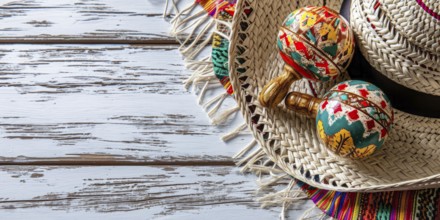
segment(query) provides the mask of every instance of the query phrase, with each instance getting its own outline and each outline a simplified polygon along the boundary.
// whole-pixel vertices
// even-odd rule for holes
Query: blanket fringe
[[[221,87],[215,75],[211,56],[199,58],[200,53],[212,42],[213,33],[216,33],[227,39],[230,38],[223,33],[212,29],[217,25],[221,24],[230,28],[230,23],[212,18],[202,8],[198,9],[198,5],[197,0],[180,10],[178,7],[179,0],[166,0],[166,5],[163,16],[168,18],[172,13],[174,16],[170,21],[172,28],[171,35],[175,36],[180,45],[179,50],[184,57],[185,67],[193,73],[184,82],[184,86],[187,90],[192,86],[195,93],[198,93],[198,104],[202,105],[210,118],[213,125],[218,125],[224,122],[233,116],[233,114],[239,111],[239,107],[235,106],[229,109],[224,110],[220,110],[225,100],[231,97],[227,92],[223,92],[204,102],[205,97],[210,89]],[[267,156],[255,139],[254,139],[233,157],[236,161],[237,166],[241,167],[240,171],[244,173],[255,173],[259,178],[257,182],[259,186],[257,192],[266,194],[258,199],[262,207],[278,206],[281,207],[280,219],[286,219],[286,213],[291,204],[297,201],[307,199],[307,196],[300,190],[295,188],[295,182],[272,162]],[[243,123],[220,138],[224,141],[228,141],[243,133],[248,127],[246,123]],[[311,211],[303,214],[305,214],[303,219],[307,219]],[[272,193],[267,193],[268,190],[276,191]],[[285,188],[277,190],[281,186]]]
[[[170,35],[176,38],[180,45],[179,50],[187,61],[195,58],[211,41],[213,32],[212,31],[215,21],[205,12],[203,8],[196,11],[198,5],[197,1],[194,1],[189,5],[183,9],[184,10],[179,11],[177,4],[174,0],[166,0],[166,7],[163,16],[168,17],[173,10],[175,13],[174,17],[170,20],[171,28]],[[172,5],[171,10],[168,10],[170,4]]]
[[[227,93],[222,93],[216,96],[203,105],[205,95],[209,89],[216,88],[218,84],[213,68],[211,56],[207,56],[203,58],[196,58],[212,41],[213,34],[218,33],[213,30],[216,24],[230,25],[229,23],[211,18],[202,7],[197,8],[198,4],[196,0],[181,10],[177,9],[179,1],[171,0],[167,0],[164,13],[164,17],[168,17],[172,12],[176,15],[170,20],[171,26],[171,35],[177,38],[180,45],[179,50],[184,57],[185,67],[192,72],[191,76],[183,82],[186,89],[192,86],[194,91],[198,94],[198,103],[203,106],[211,120],[212,124],[217,125],[226,121],[234,112],[238,111],[237,107],[223,111],[218,116],[214,116],[220,109],[224,101],[228,97]],[[229,140],[238,134],[235,132],[223,137],[224,140]]]

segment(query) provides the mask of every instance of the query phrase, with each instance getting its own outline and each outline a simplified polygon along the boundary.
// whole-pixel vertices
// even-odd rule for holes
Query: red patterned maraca
[[[294,92],[289,93],[285,100],[286,107],[296,112],[316,119],[318,135],[323,143],[332,151],[340,156],[352,158],[363,158],[370,155],[377,149],[381,147],[388,135],[391,129],[393,120],[393,111],[388,98],[380,89],[372,84],[358,80],[350,80],[336,85],[321,99],[305,94]]]
[[[349,27],[348,22],[336,12],[326,7],[305,7],[296,10],[287,17],[279,31],[277,43],[281,56],[285,63],[283,74],[272,80],[265,86],[260,94],[259,99],[260,103],[266,107],[274,107],[285,97],[292,83],[297,80],[303,77],[312,80],[326,81],[335,77],[345,71],[351,61],[354,51],[355,46],[353,33]]]

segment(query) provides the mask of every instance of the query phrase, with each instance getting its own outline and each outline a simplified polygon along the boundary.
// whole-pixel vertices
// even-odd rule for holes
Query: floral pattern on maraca
[[[353,54],[355,45],[353,34],[348,25],[348,22],[336,12],[325,7],[304,7],[293,12],[286,18],[278,34],[277,44],[280,51],[281,56],[286,63],[298,71],[305,77],[309,79],[316,80],[327,81],[335,77],[346,69],[350,62]]]
[[[392,125],[393,117],[393,112],[389,100],[383,92],[377,87],[372,84],[362,81],[356,80],[352,80],[337,84],[329,92],[324,95],[323,100],[320,105],[316,119],[317,125],[317,130],[320,138],[331,150],[340,156],[354,158],[362,158],[370,155],[377,149],[381,147],[387,137]]]

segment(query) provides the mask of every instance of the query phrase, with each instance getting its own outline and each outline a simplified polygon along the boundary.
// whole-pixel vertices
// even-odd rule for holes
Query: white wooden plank
[[[60,160],[93,162],[108,161],[125,161],[138,162],[161,161],[230,161],[230,156],[249,142],[249,137],[241,137],[228,144],[223,143],[219,138],[224,133],[236,127],[237,123],[218,127],[212,126],[206,114],[196,102],[196,96],[183,88],[182,80],[189,76],[182,64],[176,46],[102,45],[37,45],[15,44],[0,46],[0,141],[1,162],[6,163],[10,162],[19,163],[43,160],[47,162]],[[229,99],[231,107],[233,101]]]
[[[99,164],[103,165],[142,164],[168,164],[172,166],[108,166],[90,167],[68,166],[3,166],[0,170],[0,219],[222,219],[276,219],[279,213],[279,208],[260,209],[254,199],[255,177],[238,174],[232,165],[230,156],[248,142],[249,137],[242,137],[227,145],[219,140],[219,135],[235,126],[237,122],[218,128],[210,126],[204,113],[194,101],[195,96],[181,88],[181,81],[189,75],[182,65],[175,46],[96,45],[0,45],[0,164]],[[2,0],[0,8],[0,43],[14,42],[47,43],[174,43],[174,39],[168,36],[169,26],[161,17],[165,0],[140,1],[136,0],[32,0],[6,1]],[[311,202],[297,207],[289,216],[294,220],[307,208],[311,206]],[[189,166],[187,165],[210,165],[220,166]]]
[[[18,41],[19,42],[33,41],[52,42],[60,41],[79,42],[116,42],[124,40],[134,42],[147,42],[152,41],[167,42],[173,42],[174,40],[169,34],[170,25],[163,19],[162,15],[165,5],[165,0],[126,0],[122,1],[116,0],[23,0],[18,1],[4,0],[0,2],[0,42]],[[193,2],[185,0],[183,5]]]
[[[112,219],[239,219],[247,220],[262,219],[276,219],[279,214],[280,208],[261,209],[255,199],[254,191],[256,187],[254,176],[245,176],[237,173],[236,169],[222,166],[210,167],[183,167],[167,166],[145,167],[134,166],[110,167],[44,167],[22,166],[11,166],[0,169],[0,219],[56,219],[62,217],[62,219],[95,219],[99,218]],[[306,208],[311,207],[312,203],[299,202],[290,213],[290,219],[297,219]]]

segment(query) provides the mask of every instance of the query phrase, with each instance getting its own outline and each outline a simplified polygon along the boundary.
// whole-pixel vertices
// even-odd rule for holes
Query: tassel
[[[286,189],[286,192],[285,192],[282,204],[282,207],[280,215],[280,219],[285,220],[287,213],[288,208],[290,207],[292,203],[297,201],[300,200],[306,200],[309,198],[308,197],[304,192],[299,189],[297,190],[293,190],[293,189],[296,184],[295,180],[291,180],[289,184]]]
[[[227,92],[224,92],[213,98],[209,101],[203,105],[203,108],[207,111],[209,107],[215,103],[215,104],[208,112],[208,116],[211,118],[218,110],[221,106],[223,102],[229,95]]]
[[[259,174],[264,173],[269,173],[269,168],[263,166],[263,167],[256,165],[258,160],[259,162],[264,155],[265,157],[265,155],[264,151],[260,148],[259,148],[255,150],[247,156],[238,162],[237,161],[237,166],[242,166],[241,171],[242,172],[254,172]]]
[[[180,35],[185,31],[191,28],[192,28],[193,32],[208,19],[209,19],[210,16],[205,14],[205,13],[202,9],[194,14],[191,15],[183,19],[180,19],[180,15],[176,16],[171,20],[172,26],[172,30],[171,35],[176,37]],[[196,7],[196,3],[193,4],[192,7]]]
[[[258,180],[257,182],[259,187],[258,191],[265,190],[271,186],[276,185],[283,179],[289,177],[285,174],[277,175],[270,172],[270,171],[268,172],[272,174],[270,174],[268,178]]]
[[[233,159],[237,159],[241,157],[247,153],[257,145],[257,142],[254,138],[251,142],[240,151],[233,156]]]
[[[165,3],[164,11],[163,14],[163,18],[165,18],[169,15],[168,11],[168,7],[169,3],[170,0],[166,0]]]
[[[212,68],[211,69],[203,66],[199,66],[199,68],[195,70],[193,70],[193,72],[189,78],[183,81],[185,89],[188,89],[190,85],[194,84],[198,84],[201,82],[205,83],[203,82],[209,81],[214,78],[215,78],[215,75]]]
[[[166,0],[165,5],[164,11],[163,14],[163,18],[165,18],[169,16],[172,12],[173,10],[178,13],[178,9],[177,4],[174,0],[170,0]],[[172,3],[172,8],[168,11],[169,6],[169,2],[171,1]]]
[[[204,16],[196,20],[198,21],[193,23],[192,24],[187,26],[183,29],[181,29],[181,33],[182,32],[190,28],[192,28],[187,37],[181,44],[184,45],[188,44],[191,39],[191,44],[195,44],[200,41],[202,37],[204,37],[206,33],[212,29],[214,23],[214,19],[213,21],[210,16]],[[197,30],[197,34],[194,39],[192,38],[195,34]],[[203,24],[205,24],[199,31],[198,30]]]
[[[188,61],[186,65],[189,67],[192,72],[191,76],[187,78],[187,79],[183,81],[184,85],[184,86],[187,90],[191,84],[197,84],[201,82],[205,83],[205,81],[209,81],[215,78],[215,75],[213,69],[212,63],[209,62],[210,58],[202,58],[204,59],[200,61],[196,61],[194,60]]]
[[[213,29],[214,21],[203,9],[194,14],[183,19],[179,19],[182,15],[191,11],[197,4],[195,1],[194,3],[176,15],[171,21],[172,24],[171,35],[176,37],[176,38],[180,44],[179,50],[185,58],[185,60],[190,60],[197,56],[212,40],[212,31],[209,35],[208,32]],[[183,39],[180,37],[185,33],[185,37]],[[184,32],[189,31],[187,30],[192,30],[187,34]]]
[[[244,130],[247,128],[247,123],[243,123],[243,124],[239,126],[235,129],[232,131],[228,133],[223,136],[222,137],[221,139],[225,142],[237,136]]]
[[[201,84],[205,85],[203,84],[207,81],[212,84],[216,84],[218,85],[214,87],[220,87],[217,80],[215,75],[213,71],[206,71],[204,72],[199,74],[198,77],[194,78],[193,82],[194,88],[194,92]]]
[[[180,51],[186,58],[187,59],[192,59],[195,57],[212,42],[213,32],[209,33],[204,40],[200,43],[198,42],[201,40],[201,36],[203,36],[206,34],[202,32],[200,32],[200,33],[192,43],[188,46]]]
[[[329,217],[318,208],[316,206],[312,206],[312,207],[306,210],[300,218],[300,220],[320,219],[326,219],[324,218]],[[319,209],[319,214],[310,215],[316,210],[317,212]]]
[[[181,17],[190,11],[194,9],[197,5],[197,3],[195,2],[188,6],[186,8],[179,12],[177,6],[175,2],[173,0],[173,8],[175,9],[176,13],[176,14],[170,21],[170,22],[172,26],[172,30],[170,34],[173,36],[177,36],[176,34],[177,28],[181,26],[181,25],[185,25],[189,20],[182,20]]]
[[[198,60],[190,59],[183,60],[185,61],[185,68],[189,70],[193,70],[199,68],[199,67],[208,68],[212,67],[212,61],[211,56],[207,56]]]
[[[295,181],[291,179],[288,185],[283,189],[277,192],[269,194],[257,200],[262,203],[261,205],[263,208],[282,205],[282,211],[280,215],[280,219],[285,219],[286,215],[286,211],[292,203],[297,201],[302,200],[308,199],[304,192],[299,189],[295,189]],[[261,186],[259,190],[267,190],[271,186],[283,184],[283,180],[290,179],[289,175],[283,174],[279,175],[271,175],[271,180],[268,185],[267,182],[265,185]]]
[[[239,106],[235,106],[237,107],[234,107],[230,109],[225,111],[218,117],[213,119],[212,122],[213,125],[218,125],[224,122],[234,113],[238,111],[239,111]]]
[[[202,102],[204,96],[205,96],[207,90],[208,84],[209,86],[209,81],[206,81],[200,92],[198,99],[198,104],[200,105]]]

